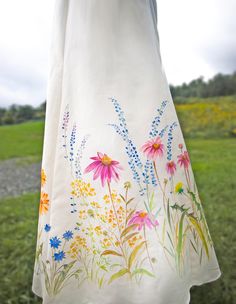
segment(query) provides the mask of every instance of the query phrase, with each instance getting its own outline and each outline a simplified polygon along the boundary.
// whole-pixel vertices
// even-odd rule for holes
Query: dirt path
[[[40,175],[41,163],[35,163],[25,164],[19,159],[11,159],[0,162],[0,198],[8,196],[15,196],[20,195],[27,192],[34,192],[39,191],[40,187]]]

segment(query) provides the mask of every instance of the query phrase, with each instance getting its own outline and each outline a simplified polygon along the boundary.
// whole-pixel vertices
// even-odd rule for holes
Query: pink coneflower
[[[178,163],[180,166],[184,166],[185,169],[187,169],[190,163],[190,161],[189,156],[187,151],[184,151],[183,153],[178,156]]]
[[[122,170],[122,167],[120,166],[118,161],[113,160],[106,154],[99,152],[98,151],[97,156],[89,158],[93,160],[94,160],[90,165],[86,167],[84,173],[88,173],[92,171],[94,171],[93,180],[95,180],[99,177],[100,177],[103,188],[106,182],[110,183],[113,178],[116,182],[117,180],[118,182],[119,178],[118,170]]]
[[[128,225],[134,224],[138,224],[138,230],[140,231],[146,224],[151,230],[151,228],[156,226],[159,225],[159,222],[153,218],[152,220],[151,216],[145,211],[136,211],[135,213],[130,220],[129,219]]]
[[[146,155],[149,160],[153,160],[153,161],[157,159],[157,157],[159,157],[163,156],[164,146],[161,141],[161,139],[159,136],[154,139],[151,139],[146,142],[141,148],[142,152]]]
[[[166,167],[167,173],[171,175],[175,175],[174,174],[176,170],[176,165],[174,161],[169,161],[168,163],[167,161]]]

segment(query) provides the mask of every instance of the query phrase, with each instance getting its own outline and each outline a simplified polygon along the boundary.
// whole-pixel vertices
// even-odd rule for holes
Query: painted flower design
[[[190,163],[190,160],[189,155],[187,151],[185,151],[179,155],[178,158],[178,163],[182,168],[182,166],[186,169],[187,169]]]
[[[65,257],[65,252],[63,251],[61,251],[57,253],[54,253],[54,260],[57,262],[61,262]]]
[[[151,139],[146,142],[141,148],[142,152],[146,155],[149,160],[153,160],[153,161],[157,159],[157,157],[159,157],[163,156],[164,149],[164,145],[161,141],[161,139],[158,135],[155,139]]]
[[[87,166],[84,172],[87,173],[94,171],[93,180],[95,180],[100,177],[103,188],[106,182],[110,183],[113,178],[116,182],[119,180],[119,175],[118,171],[123,169],[120,165],[118,161],[113,160],[106,154],[99,152],[98,151],[97,156],[89,158],[93,160],[93,162],[88,166]]]
[[[47,223],[44,227],[45,232],[49,232],[51,230],[51,226],[48,224]]]
[[[69,230],[67,231],[63,234],[63,238],[67,241],[68,241],[73,238],[73,232]]]
[[[151,229],[151,228],[156,226],[159,225],[159,222],[151,217],[153,216],[149,214],[145,211],[136,211],[135,213],[129,221],[128,223],[129,227],[131,224],[136,224],[138,225],[138,229],[139,231],[144,227],[146,226]]]
[[[166,167],[167,173],[171,175],[175,175],[174,174],[176,170],[176,165],[174,161],[169,161],[168,163],[167,161]]]
[[[41,186],[43,187],[45,185],[46,181],[47,177],[46,179],[46,174],[44,169],[42,169],[41,172]]]
[[[58,249],[58,248],[61,244],[61,240],[57,237],[54,237],[50,239],[50,246],[53,248]]]
[[[40,215],[47,213],[49,208],[49,201],[48,194],[44,192],[41,192],[40,203],[39,207],[39,211]]]
[[[175,188],[175,192],[179,194],[182,194],[184,191],[183,187],[183,183],[181,182],[180,182],[176,184]]]

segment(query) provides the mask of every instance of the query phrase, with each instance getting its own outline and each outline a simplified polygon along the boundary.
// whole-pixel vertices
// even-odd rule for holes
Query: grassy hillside
[[[185,100],[181,100],[182,103],[175,102],[177,111],[181,125],[183,129],[185,136],[189,137],[212,138],[225,137],[236,136],[236,97],[231,96],[227,97],[203,98],[202,99],[196,98],[189,98]]]

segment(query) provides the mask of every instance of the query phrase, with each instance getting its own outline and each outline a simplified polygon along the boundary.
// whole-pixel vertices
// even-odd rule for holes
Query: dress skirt
[[[189,304],[191,287],[215,280],[221,275],[213,244],[195,182],[191,164],[162,63],[157,25],[157,8],[155,0],[56,0],[51,51],[51,62],[48,86],[41,179],[41,191],[37,243],[32,291],[43,299],[43,303],[70,304]]]

